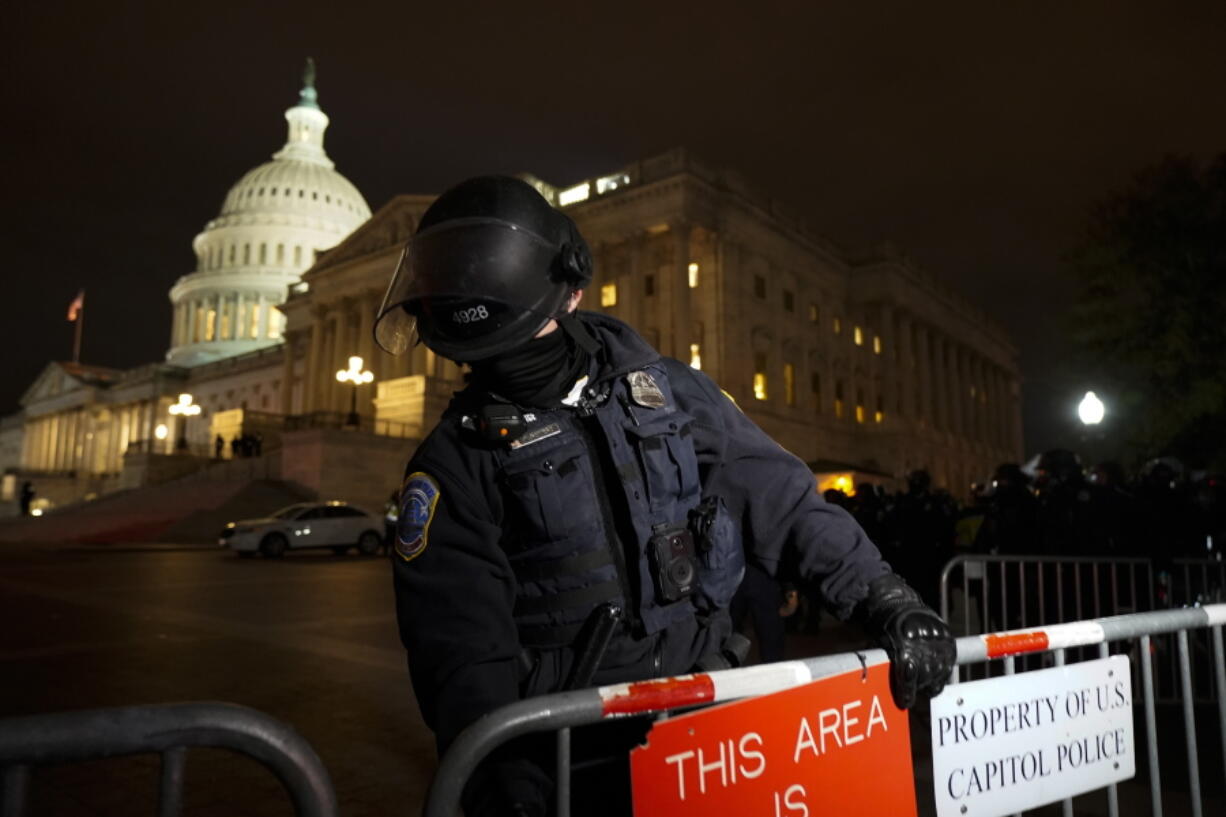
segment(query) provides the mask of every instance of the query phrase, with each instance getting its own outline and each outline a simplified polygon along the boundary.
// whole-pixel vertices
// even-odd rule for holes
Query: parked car
[[[339,555],[354,547],[363,555],[374,555],[383,543],[383,520],[357,507],[338,501],[299,503],[282,508],[266,518],[244,520],[228,523],[220,535],[219,545],[233,550],[241,556],[252,557],[258,552],[269,558],[280,557],[289,549],[329,547]]]

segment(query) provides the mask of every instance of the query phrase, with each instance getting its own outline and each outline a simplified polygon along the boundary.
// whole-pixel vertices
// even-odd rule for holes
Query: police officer
[[[904,708],[941,690],[956,653],[948,628],[888,566],[849,514],[821,500],[806,466],[764,435],[706,375],[654,351],[626,323],[575,309],[592,277],[591,254],[573,222],[522,180],[482,176],[460,183],[431,204],[400,260],[375,327],[382,348],[398,354],[419,340],[435,353],[469,368],[468,382],[407,464],[393,558],[398,620],[416,696],[441,752],[475,719],[509,702],[579,684],[606,684],[724,666],[731,628],[727,609],[748,562],[775,577],[782,568],[818,586],[827,605],[839,618],[860,620],[892,656],[892,693]],[[551,783],[543,762],[521,745],[491,755],[465,790],[464,807],[468,816],[545,814]],[[595,619],[616,625],[593,673],[576,673],[580,655],[589,654]]]

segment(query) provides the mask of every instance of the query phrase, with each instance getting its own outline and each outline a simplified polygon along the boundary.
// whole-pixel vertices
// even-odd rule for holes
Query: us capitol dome
[[[287,291],[314,262],[318,252],[332,248],[372,215],[358,188],[335,170],[322,145],[329,118],[318,106],[313,62],[308,60],[298,104],[284,112],[288,125],[287,143],[269,161],[248,172],[228,191],[218,217],[209,222],[192,243],[197,260],[195,271],[180,278],[168,294],[174,308],[169,363],[189,367],[281,343],[284,315],[274,307],[286,301]]]

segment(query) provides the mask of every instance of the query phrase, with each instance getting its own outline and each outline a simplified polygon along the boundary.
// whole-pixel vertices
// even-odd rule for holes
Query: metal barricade
[[[941,614],[959,636],[995,630],[1004,630],[1146,611],[1155,609],[1155,573],[1151,560],[1142,558],[1072,557],[1013,555],[963,554],[953,558],[942,569],[940,581]]]
[[[940,612],[957,635],[1048,625],[1089,618],[1221,602],[1226,584],[1226,563],[1215,559],[1181,559],[1165,560],[1134,558],[964,554],[951,559],[942,570],[940,584]],[[1159,637],[1152,644],[1158,700],[1172,701],[1180,696],[1176,646],[1173,637]],[[1193,634],[1190,649],[1194,697],[1198,702],[1218,700],[1206,662],[1197,657],[1209,653],[1208,634]],[[1002,671],[999,667],[984,666],[983,674]],[[1033,659],[1024,668],[1034,668]]]
[[[19,817],[24,813],[31,767],[160,752],[161,768],[158,808],[159,817],[171,817],[180,814],[186,754],[188,748],[219,748],[238,752],[263,764],[280,780],[299,817],[336,817],[336,798],[327,770],[310,744],[292,729],[260,711],[232,704],[203,702],[99,709],[6,718],[0,721],[0,769],[4,775],[0,816]]]
[[[531,733],[557,730],[557,815],[570,815],[570,729],[629,716],[655,714],[778,692],[830,675],[876,666],[889,660],[881,649],[867,651],[552,694],[515,702],[483,717],[458,736],[440,762],[423,811],[424,817],[456,817],[464,785],[483,758],[503,743]],[[1150,649],[1153,636],[1170,634],[1177,643],[1182,691],[1181,710],[1188,764],[1188,783],[1193,817],[1203,817],[1197,727],[1193,703],[1188,633],[1208,631],[1211,635],[1224,780],[1226,776],[1226,658],[1223,651],[1223,625],[1226,621],[1226,604],[1203,607],[1129,614],[1013,632],[961,637],[957,641],[958,667],[999,661],[1008,675],[1017,671],[1019,656],[1045,654],[1054,665],[1064,665],[1072,650],[1093,648],[1094,657],[1107,657],[1113,643],[1136,639],[1147,755],[1151,814],[1161,817],[1163,810],[1154,675]],[[1119,817],[1118,793],[1114,785],[1107,789],[1109,815]],[[1065,800],[1063,814],[1072,815],[1072,800]]]

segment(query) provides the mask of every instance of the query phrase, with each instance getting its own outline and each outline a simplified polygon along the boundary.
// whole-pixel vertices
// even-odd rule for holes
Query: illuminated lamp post
[[[201,413],[201,408],[198,404],[194,404],[192,395],[184,393],[178,396],[178,402],[169,407],[169,414],[183,416],[179,424],[180,435],[176,446],[178,450],[188,450],[188,445],[186,433],[187,418]]]
[[[1105,416],[1105,406],[1093,391],[1087,391],[1078,407],[1078,416],[1082,423],[1087,427],[1100,424]]]
[[[360,424],[357,410],[356,395],[358,386],[373,382],[374,376],[371,371],[362,369],[364,360],[359,356],[352,356],[348,358],[349,368],[345,370],[337,370],[336,379],[342,383],[348,383],[353,387],[351,393],[351,407],[346,424],[356,428]]]
[[[1086,460],[1091,467],[1096,464],[1092,453],[1094,447],[1095,439],[1102,436],[1101,431],[1095,432],[1102,422],[1105,416],[1105,406],[1099,397],[1092,391],[1087,391],[1078,405],[1078,416],[1082,424],[1083,430],[1082,438],[1086,451]]]

